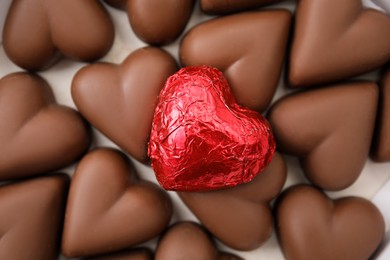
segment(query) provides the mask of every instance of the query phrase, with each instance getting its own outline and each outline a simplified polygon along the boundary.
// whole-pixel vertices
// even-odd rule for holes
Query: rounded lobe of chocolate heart
[[[189,20],[192,13],[195,2],[194,0],[166,0],[164,1],[156,0],[104,0],[109,4],[117,8],[123,9],[127,12],[129,21],[134,32],[140,39],[147,43],[154,45],[164,45],[172,42],[178,38],[183,31]]]
[[[381,85],[381,90],[380,101],[377,126],[372,153],[372,157],[375,161],[382,162],[386,162],[390,161],[390,67],[389,67],[383,77]]]
[[[149,159],[147,155],[147,143],[149,140],[154,111],[157,104],[159,94],[167,78],[177,70],[177,65],[173,57],[166,52],[157,48],[149,47],[139,49],[131,54],[119,65],[104,63],[100,63],[87,66],[80,70],[73,79],[72,86],[72,96],[75,103],[81,113],[89,122],[122,148],[133,157],[139,161],[146,163]]]
[[[66,212],[62,245],[63,254],[68,257],[77,257],[108,253],[134,246],[157,236],[169,223],[172,213],[172,205],[168,195],[156,185],[147,181],[137,180],[134,170],[128,159],[119,151],[107,148],[101,148],[91,152],[84,157],[76,168],[71,185]]]
[[[204,192],[180,192],[179,196],[205,227],[218,239],[228,246],[238,250],[251,250],[257,248],[268,239],[272,231],[272,214],[269,203],[272,199],[276,197],[281,190],[286,180],[287,168],[283,158],[280,154],[276,153],[268,167],[251,182],[236,187],[223,190]]]
[[[8,57],[17,65],[25,69],[34,71],[46,69],[55,63],[61,55],[74,59],[88,62],[96,60],[105,55],[110,49],[114,39],[114,28],[110,16],[99,1],[91,0],[86,1],[68,0],[51,1],[39,0],[17,0],[12,2],[4,27],[3,38],[3,43],[4,49]]]
[[[365,199],[356,197],[347,197],[339,199],[333,201],[320,191],[307,185],[298,185],[287,190],[279,197],[276,208],[276,225],[279,241],[285,256],[288,259],[310,260],[315,259],[321,260],[336,259],[344,260],[349,259],[369,259],[378,247],[383,239],[385,226],[383,218],[378,209],[369,201]]]
[[[242,0],[238,1],[234,0],[201,0],[200,3],[201,9],[204,13],[208,14],[217,15],[228,14],[242,11],[252,9],[271,4],[281,1],[282,0]]]
[[[155,111],[150,139],[148,146],[149,156],[158,181],[163,188],[168,190],[189,191],[196,191],[227,188],[251,181],[256,175],[261,173],[271,160],[275,149],[275,144],[269,124],[259,113],[240,106],[236,103],[226,80],[218,69],[207,66],[198,66],[196,67],[186,67],[169,77],[164,87],[160,93],[159,101]]]
[[[271,101],[274,94],[280,77],[290,26],[291,14],[285,10],[250,12],[227,16],[202,23],[189,31],[182,40],[180,48],[180,59],[182,64],[186,66],[208,65],[216,67],[222,71],[227,80],[238,103],[260,112],[265,111]]]
[[[0,186],[0,210],[1,214],[0,221],[0,259],[15,260],[21,259],[38,260],[56,260],[59,252],[62,223],[66,201],[66,197],[69,184],[69,178],[65,175],[51,175]]]
[[[100,256],[86,258],[85,260],[152,260],[153,258],[153,254],[151,250],[146,248],[138,248],[130,250],[124,251],[117,253],[108,254]]]
[[[241,260],[241,258],[234,255],[221,252],[218,251],[213,241],[207,232],[199,225],[193,222],[178,222],[169,228],[160,240],[156,249],[155,258],[157,260],[166,260],[164,259],[176,260],[184,259],[191,260],[195,260],[199,259],[206,260]]]
[[[7,75],[0,80],[0,181],[22,178],[53,171],[71,164],[87,151],[90,144],[90,132],[86,123],[76,111],[70,108],[56,104],[52,91],[46,81],[38,76],[32,74],[20,72]]]
[[[280,150],[289,154],[299,157],[305,174],[315,185],[328,190],[339,190],[348,187],[359,177],[368,156],[372,139],[378,101],[378,88],[376,84],[368,82],[351,82],[291,95],[283,98],[274,104],[269,113],[269,119],[274,131],[276,141]]]
[[[295,28],[289,65],[289,81],[292,86],[299,87],[328,83],[358,75],[376,69],[390,60],[390,17],[378,11],[363,8],[361,0],[332,1],[326,0],[313,1],[309,0],[302,0],[297,4]]]

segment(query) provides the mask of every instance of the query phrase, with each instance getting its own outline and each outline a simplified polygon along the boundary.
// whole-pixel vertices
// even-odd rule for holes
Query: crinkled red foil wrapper
[[[160,185],[166,190],[189,191],[201,191],[227,188],[251,181],[258,174],[262,172],[272,159],[275,148],[275,142],[268,122],[261,114],[238,105],[223,74],[218,69],[208,66],[198,66],[194,67],[185,67],[169,78],[161,92],[154,116],[150,140],[148,146],[148,151],[152,166]]]

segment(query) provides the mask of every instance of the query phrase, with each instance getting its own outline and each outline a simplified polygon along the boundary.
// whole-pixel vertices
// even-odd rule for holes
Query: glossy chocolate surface
[[[324,189],[333,190],[340,190],[349,186],[359,177],[369,153],[374,127],[378,101],[378,87],[375,83],[365,82],[352,82],[329,86],[319,89],[298,93],[282,98],[274,104],[269,113],[269,119],[273,128],[278,148],[282,151],[300,158],[301,164],[306,175],[314,184]]]
[[[65,175],[50,175],[42,177],[0,186],[0,259],[9,260],[19,260],[23,259],[36,260],[54,260],[58,257],[60,246],[62,222],[63,221],[66,199],[69,183],[69,178]]]
[[[370,257],[378,247],[384,235],[385,224],[382,216],[378,209],[369,201],[365,199],[356,197],[347,197],[338,199],[333,201],[320,191],[307,185],[298,185],[287,190],[279,197],[276,208],[277,228],[278,237],[286,259],[297,260],[310,260],[314,259],[323,260],[333,259],[340,260],[370,259]]]
[[[167,78],[177,70],[177,66],[173,57],[166,52],[160,49],[152,47],[146,47],[137,50],[129,55],[121,64],[99,63],[87,66],[81,69],[75,76],[72,83],[72,96],[75,103],[79,110],[89,122],[136,159],[142,162],[148,162],[147,151],[147,144],[150,134],[154,111],[157,104],[159,93],[163,86]]]
[[[114,28],[110,16],[100,2],[95,0],[86,0],[82,1],[74,0],[16,0],[13,1],[8,13],[4,28],[3,37],[3,43],[4,49],[9,58],[16,64],[24,69],[36,71],[46,69],[54,64],[63,55],[72,59],[88,62],[94,61],[100,58],[106,54],[112,46],[114,38]]]
[[[390,17],[381,12],[364,8],[361,0],[346,0],[342,1],[332,0],[300,0],[297,6],[293,40],[290,55],[288,79],[290,84],[295,87],[304,86],[310,86],[332,82],[365,73],[380,67],[390,60]]]
[[[278,195],[285,182],[287,168],[283,158],[280,154],[275,153],[274,157],[268,167],[251,182],[232,188],[217,191],[201,192],[180,192],[179,194],[184,203],[188,206],[201,222],[214,236],[227,245],[235,249],[242,250],[250,250],[258,247],[268,239],[272,231],[272,215],[269,202]]]
[[[242,258],[234,255],[218,251],[212,239],[206,231],[199,225],[193,222],[178,222],[169,228],[160,240],[157,246],[155,256],[155,260],[163,260],[167,259],[174,260],[179,260],[183,259],[190,260],[196,260],[200,259],[205,260],[241,260]]]
[[[77,167],[73,177],[68,199],[62,244],[62,251],[65,256],[72,257],[77,257],[108,253],[131,247],[158,236],[169,223],[172,213],[172,204],[167,194],[155,184],[138,179],[134,169],[127,158],[119,151],[107,148],[100,148],[92,151],[85,156]]]
[[[126,0],[104,0],[109,4],[117,8],[124,9],[127,13],[130,24],[135,34],[142,40],[149,44],[156,45],[164,45],[172,42],[178,38],[183,31],[189,20],[195,3],[195,0]]]
[[[4,77],[0,81],[0,181],[16,179],[46,173],[69,165],[79,158],[88,148],[90,144],[90,133],[87,125],[78,112],[68,107],[57,105],[52,91],[45,79],[33,74],[20,72],[10,74]]]
[[[183,66],[208,65],[216,67],[223,72],[239,104],[261,112],[265,110],[271,101],[278,83],[282,67],[290,26],[291,14],[285,10],[271,10],[267,11],[248,12],[215,19],[202,23],[190,30],[183,38],[180,47],[180,60]]]

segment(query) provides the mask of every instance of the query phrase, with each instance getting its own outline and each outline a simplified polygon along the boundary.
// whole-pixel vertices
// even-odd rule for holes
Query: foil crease
[[[272,159],[275,149],[275,144],[269,123],[261,114],[238,105],[223,74],[218,69],[208,66],[198,66],[194,67],[186,67],[169,77],[160,94],[159,101],[155,111],[150,139],[148,146],[148,153],[158,181],[165,190],[188,191],[202,191],[226,188],[249,182],[258,174],[262,172]]]

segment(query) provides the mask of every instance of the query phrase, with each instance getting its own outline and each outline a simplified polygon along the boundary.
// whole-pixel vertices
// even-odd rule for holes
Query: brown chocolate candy
[[[65,175],[53,175],[0,186],[0,259],[9,260],[18,260],[22,259],[35,260],[56,260],[58,255],[60,243],[62,223],[64,212],[67,192],[69,184],[69,178]]]
[[[4,27],[3,38],[4,50],[10,59],[19,66],[28,70],[40,70],[48,68],[55,63],[62,54],[70,58],[88,62],[96,60],[106,54],[111,47],[114,39],[114,30],[112,22],[107,12],[99,1],[93,0],[86,0],[82,1],[74,0],[16,0],[12,2]]]
[[[208,230],[217,238],[227,245],[235,249],[242,250],[250,250],[258,247],[270,237],[272,229],[272,215],[269,203],[280,191],[286,179],[286,166],[284,160],[281,155],[275,153],[274,157],[268,167],[251,182],[236,187],[223,190],[204,192],[179,192],[181,198]]]
[[[315,185],[328,190],[341,190],[351,185],[359,176],[366,161],[369,151],[373,132],[378,101],[378,88],[376,84],[368,82],[354,82],[343,84],[335,85],[324,88],[291,95],[281,99],[272,107],[269,116],[278,148],[282,151],[300,158],[303,169],[306,175]]]
[[[390,60],[390,17],[378,11],[362,7],[362,0],[346,0],[342,1],[332,0],[300,0],[297,7],[294,36],[289,65],[289,81],[292,86],[308,86],[326,83],[358,75],[377,68]]]
[[[191,16],[195,0],[126,0],[104,0],[109,4],[117,8],[124,9],[127,13],[130,24],[135,34],[142,40],[153,45],[162,45],[170,43],[177,39],[183,31]]]
[[[85,260],[151,260],[153,259],[153,255],[152,251],[146,248],[136,248],[138,249],[129,250],[116,253],[108,254],[100,256],[86,258]]]
[[[151,182],[136,179],[135,171],[125,155],[114,149],[103,148],[92,151],[83,158],[76,169],[72,182],[68,199],[62,244],[63,254],[68,257],[85,256],[107,253],[130,247],[146,241],[158,235],[169,223],[172,213],[172,205],[167,193]]]
[[[184,259],[189,260],[196,260],[200,259],[205,260],[242,260],[238,256],[222,252],[219,252],[209,234],[199,225],[193,222],[179,222],[170,227],[170,228],[164,235],[159,242],[156,250],[155,257],[156,260],[180,260]]]
[[[180,57],[182,64],[186,66],[203,65],[210,65],[216,67],[222,71],[227,79],[237,100],[240,104],[261,112],[265,110],[271,101],[277,86],[282,67],[285,50],[289,33],[291,14],[285,10],[263,11],[238,14],[220,18],[203,23],[190,30],[182,40],[180,48]]]
[[[85,122],[75,110],[64,106],[57,105],[50,87],[45,80],[35,75],[27,73],[14,73],[3,77],[0,82],[0,181],[8,180],[31,176],[59,169],[70,164],[80,157],[88,149],[90,142],[89,130]]]
[[[148,162],[147,149],[147,143],[149,140],[155,107],[157,104],[159,93],[163,86],[167,78],[177,70],[177,66],[175,60],[166,52],[157,48],[149,47],[138,49],[131,54],[119,65],[104,63],[91,65],[84,68],[79,71],[74,78],[72,84],[72,96],[75,103],[79,110],[93,125],[137,160],[144,162]]]
[[[390,67],[389,67],[383,77],[381,85],[381,96],[380,109],[378,117],[377,131],[376,136],[372,157],[375,161],[382,162],[390,161]]]
[[[379,245],[384,235],[384,230],[385,226],[383,217],[377,208],[369,201],[365,199],[356,197],[347,197],[339,199],[333,201],[320,191],[307,185],[299,185],[290,188],[281,195],[276,205],[277,232],[280,244],[286,258],[293,260],[330,260],[345,260],[368,259],[374,252]]]
[[[212,14],[216,15],[227,14],[247,10],[256,8],[267,5],[282,1],[280,0],[238,0],[240,1],[234,0],[200,0],[200,5],[203,12],[207,14]]]

